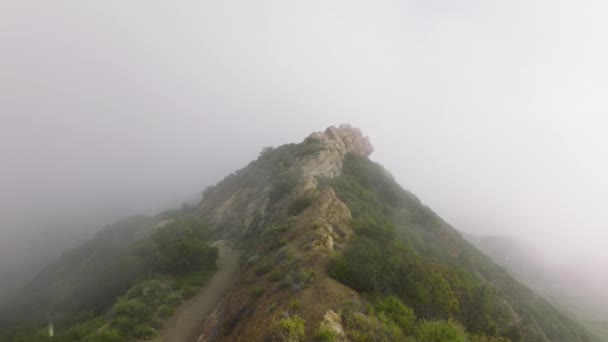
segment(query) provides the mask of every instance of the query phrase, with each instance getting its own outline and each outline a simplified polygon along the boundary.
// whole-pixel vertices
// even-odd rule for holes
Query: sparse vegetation
[[[292,316],[292,317],[281,319],[277,321],[273,322],[269,330],[269,336],[270,341],[277,342],[297,342],[304,341],[305,337],[305,323],[303,319],[298,316]]]
[[[250,293],[251,298],[255,300],[259,299],[264,293],[265,291],[265,289],[260,287],[256,287],[252,289]]]
[[[287,287],[294,291],[298,291],[305,288],[309,287],[313,284],[315,275],[315,271],[309,268],[303,268],[305,269],[300,269],[296,271],[289,272],[282,282],[282,287]]]
[[[288,307],[290,311],[295,312],[299,310],[301,305],[300,301],[297,299],[293,299],[288,303]]]

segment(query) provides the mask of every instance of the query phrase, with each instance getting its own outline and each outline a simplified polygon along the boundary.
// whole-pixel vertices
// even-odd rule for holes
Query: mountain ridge
[[[181,258],[168,260],[192,272],[187,260],[163,241],[177,239],[181,246],[189,246],[194,240],[207,257],[212,250],[204,246],[207,239],[230,241],[241,253],[240,267],[234,283],[202,326],[198,341],[453,341],[488,342],[521,341],[590,342],[598,339],[518,281],[462,237],[457,231],[411,193],[400,186],[386,169],[369,159],[374,147],[361,131],[346,124],[310,134],[302,143],[264,148],[256,160],[205,190],[199,206],[183,208],[157,219],[141,218],[136,227],[116,225],[87,244],[84,251],[71,252],[70,256],[85,252],[111,259],[102,263],[135,262],[138,276],[129,275],[115,292],[119,293],[130,286],[126,296],[116,296],[116,303],[105,301],[97,303],[93,318],[71,317],[83,341],[98,341],[99,333],[129,340],[139,332],[153,337],[155,327],[163,323],[158,317],[172,311],[167,307],[168,293],[184,294],[193,289],[183,286],[183,275],[177,274],[177,285],[154,276],[156,270],[174,271],[163,266],[171,255]],[[67,258],[39,275],[38,281],[61,289],[62,277],[58,270],[89,267],[76,258]],[[121,234],[136,237],[123,247],[126,259],[112,259],[114,255],[101,253],[109,242],[122,239]],[[146,313],[134,332],[123,322],[126,307]],[[139,297],[145,288],[162,293],[153,306]],[[82,292],[91,281],[74,274],[74,293]],[[114,274],[105,273],[95,279],[99,282],[110,281]],[[74,326],[65,323],[66,336],[75,336]],[[159,220],[172,221],[167,229],[158,227]],[[155,256],[162,251],[172,251],[159,259]],[[68,337],[57,336],[57,341],[71,341]],[[75,305],[67,296],[66,308]],[[97,274],[95,268],[81,275]],[[213,263],[206,262],[206,269],[214,268]]]
[[[343,196],[353,196],[353,191],[337,194],[335,188],[342,181],[352,181],[352,175],[344,175],[343,170],[349,159],[356,159],[365,168],[375,169],[378,173],[366,181],[371,189],[380,183],[383,200],[390,203],[404,202],[406,206],[414,207],[417,217],[411,219],[412,227],[399,231],[399,234],[422,246],[417,253],[433,247],[424,245],[437,244],[441,250],[419,258],[427,264],[426,258],[444,258],[448,274],[453,267],[463,267],[458,259],[465,260],[472,273],[468,277],[497,277],[506,284],[501,289],[491,284],[498,280],[484,279],[479,289],[462,291],[488,291],[498,304],[494,309],[505,317],[510,316],[512,331],[504,331],[476,329],[481,333],[488,333],[523,341],[592,341],[592,337],[545,301],[507,274],[462,238],[457,231],[442,220],[409,192],[404,193],[389,172],[367,160],[373,149],[370,142],[360,131],[349,126],[340,126],[312,134],[299,145],[288,144],[278,148],[267,148],[246,168],[238,171],[208,191],[199,209],[200,217],[211,217],[210,226],[221,234],[227,234],[241,243],[249,256],[234,297],[217,310],[215,317],[221,316],[228,325],[227,329],[223,328],[221,320],[214,319],[207,322],[205,332],[198,341],[229,339],[240,340],[245,336],[261,340],[274,324],[295,316],[304,318],[308,334],[314,331],[314,327],[333,326],[336,336],[353,338],[336,318],[329,324],[327,317],[334,317],[350,301],[367,301],[368,294],[353,289],[338,278],[330,276],[324,268],[331,269],[358,233],[353,228],[352,204]],[[282,254],[285,250],[294,252],[296,261],[288,264],[291,269],[311,267],[320,283],[315,291],[347,285],[335,301],[320,304],[310,303],[295,312],[284,305],[285,300],[280,298],[282,290],[261,291],[255,304],[242,304],[251,301],[246,292],[256,292],[256,285],[271,289],[277,285],[260,277],[277,270],[267,265],[258,266],[261,258]],[[535,319],[544,320],[532,312],[535,308],[519,309],[517,302],[504,295],[505,288],[513,292],[509,296],[523,296],[566,326],[573,326],[572,331],[565,330],[547,333],[548,323],[543,329]],[[290,212],[290,207],[309,195],[308,206],[301,211]],[[266,182],[255,173],[257,167],[273,175],[274,182]],[[221,194],[232,183],[242,184],[234,195]],[[272,241],[266,250],[264,238],[269,236],[269,226],[279,241]],[[271,312],[259,312],[259,306],[273,308]],[[378,293],[390,294],[396,289],[384,289]],[[307,259],[321,259],[320,263],[308,263]],[[354,197],[361,195],[365,189],[354,191]],[[420,239],[435,239],[431,242],[413,241]],[[463,281],[460,276],[451,274],[456,281]],[[256,317],[249,321],[240,321],[251,315]],[[297,292],[290,297],[307,297]],[[421,236],[409,236],[408,229]],[[312,248],[315,252],[310,254],[305,248]],[[284,168],[271,169],[283,163]],[[440,317],[452,319],[449,313]],[[334,217],[333,222],[328,222],[326,217]],[[280,314],[271,314],[278,307]],[[320,217],[325,218],[320,222],[313,222]],[[460,300],[465,301],[468,295],[464,295]],[[302,292],[309,293],[310,289],[305,288]],[[319,301],[328,300],[321,295]]]

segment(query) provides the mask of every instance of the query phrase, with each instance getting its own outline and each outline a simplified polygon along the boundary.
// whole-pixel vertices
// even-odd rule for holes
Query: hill
[[[111,225],[102,230],[91,240],[72,250],[65,252],[58,261],[47,267],[23,288],[21,295],[4,307],[0,316],[0,341],[48,341],[47,325],[52,322],[55,327],[54,341],[122,341],[156,336],[155,330],[162,326],[162,320],[171,316],[175,307],[187,298],[193,296],[215,270],[218,256],[218,249],[207,244],[210,236],[207,228],[199,219],[186,214],[181,214],[170,219],[138,216],[125,219]]]
[[[213,253],[183,255],[164,242],[177,239],[182,247],[196,240],[198,247],[192,251],[208,251],[205,241],[220,239],[229,241],[240,249],[242,257],[236,281],[201,329],[200,341],[474,341],[552,341],[556,342],[599,341],[586,329],[563,314],[543,298],[519,282],[463,238],[459,232],[444,221],[414,195],[401,187],[383,167],[368,158],[374,150],[369,140],[356,128],[342,126],[311,134],[301,143],[265,148],[256,160],[204,191],[201,203],[191,211],[175,214],[167,228],[159,228],[154,220],[135,218],[133,223],[115,225],[40,274],[24,292],[29,295],[36,294],[40,300],[63,298],[64,329],[71,332],[78,325],[87,332],[79,338],[86,340],[102,329],[107,334],[119,334],[123,340],[148,337],[162,309],[144,300],[143,289],[170,289],[172,293],[183,294],[184,289],[165,279],[178,279],[215,268]],[[94,290],[87,281],[106,285],[120,283],[113,291],[91,292],[81,301],[47,291],[47,284],[77,284],[68,287],[71,294]],[[76,317],[73,313],[93,309],[93,318]],[[152,267],[159,276],[152,284],[146,280]],[[207,255],[194,270],[196,256]],[[168,302],[165,295],[154,299],[157,304]],[[112,252],[103,252],[108,245],[119,246]],[[50,309],[57,310],[56,301],[52,299]]]
[[[346,126],[312,134],[301,143],[265,149],[258,159],[206,191],[199,213],[216,233],[239,242],[246,256],[240,281],[207,325],[203,337],[207,340],[260,340],[294,335],[309,338],[326,334],[356,340],[442,340],[583,341],[595,341],[595,337],[557,310],[543,298],[521,284],[465,240],[450,226],[409,192],[402,189],[388,172],[368,158],[374,148],[359,130]]]

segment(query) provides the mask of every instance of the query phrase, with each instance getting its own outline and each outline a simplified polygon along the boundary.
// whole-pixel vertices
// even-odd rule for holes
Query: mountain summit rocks
[[[304,142],[318,142],[324,148],[317,154],[310,155],[298,160],[298,165],[302,169],[304,176],[323,176],[332,178],[338,176],[342,173],[342,166],[344,157],[350,153],[361,155],[367,157],[374,151],[374,149],[368,137],[364,136],[361,130],[347,125],[342,125],[338,127],[332,126],[328,128],[323,132],[316,132],[311,134]]]
[[[353,153],[360,154],[367,157],[373,153],[374,149],[368,137],[364,136],[361,130],[349,125],[343,124],[337,128],[334,126],[329,127],[323,132],[315,132],[309,136],[329,143],[333,145],[334,149],[340,152],[342,156],[348,153]]]

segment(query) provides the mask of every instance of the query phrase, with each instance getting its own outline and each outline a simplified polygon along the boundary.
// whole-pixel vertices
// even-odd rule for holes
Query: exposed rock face
[[[315,155],[301,159],[298,164],[302,168],[304,175],[334,177],[339,176],[342,172],[342,163],[346,154],[353,153],[365,156],[369,156],[374,150],[370,142],[368,137],[364,137],[361,130],[347,125],[342,125],[337,128],[333,126],[328,128],[323,132],[316,132],[310,135],[307,139],[315,139],[322,143],[325,148]]]
[[[346,125],[342,125],[338,128],[333,126],[328,128],[322,135],[325,135],[329,139],[333,140],[338,150],[343,151],[343,154],[350,153],[355,153],[367,156],[371,155],[374,150],[368,137],[364,137],[360,129]]]
[[[337,244],[341,244],[349,240],[352,236],[352,230],[345,224],[351,220],[351,211],[343,202],[339,200],[332,188],[323,191],[312,205],[308,208],[304,214],[314,218],[314,224],[317,228],[312,232],[312,247],[323,250],[331,254],[336,250]]]
[[[323,324],[330,329],[337,333],[338,336],[343,337],[344,335],[344,331],[341,317],[334,311],[330,310],[325,314]]]

